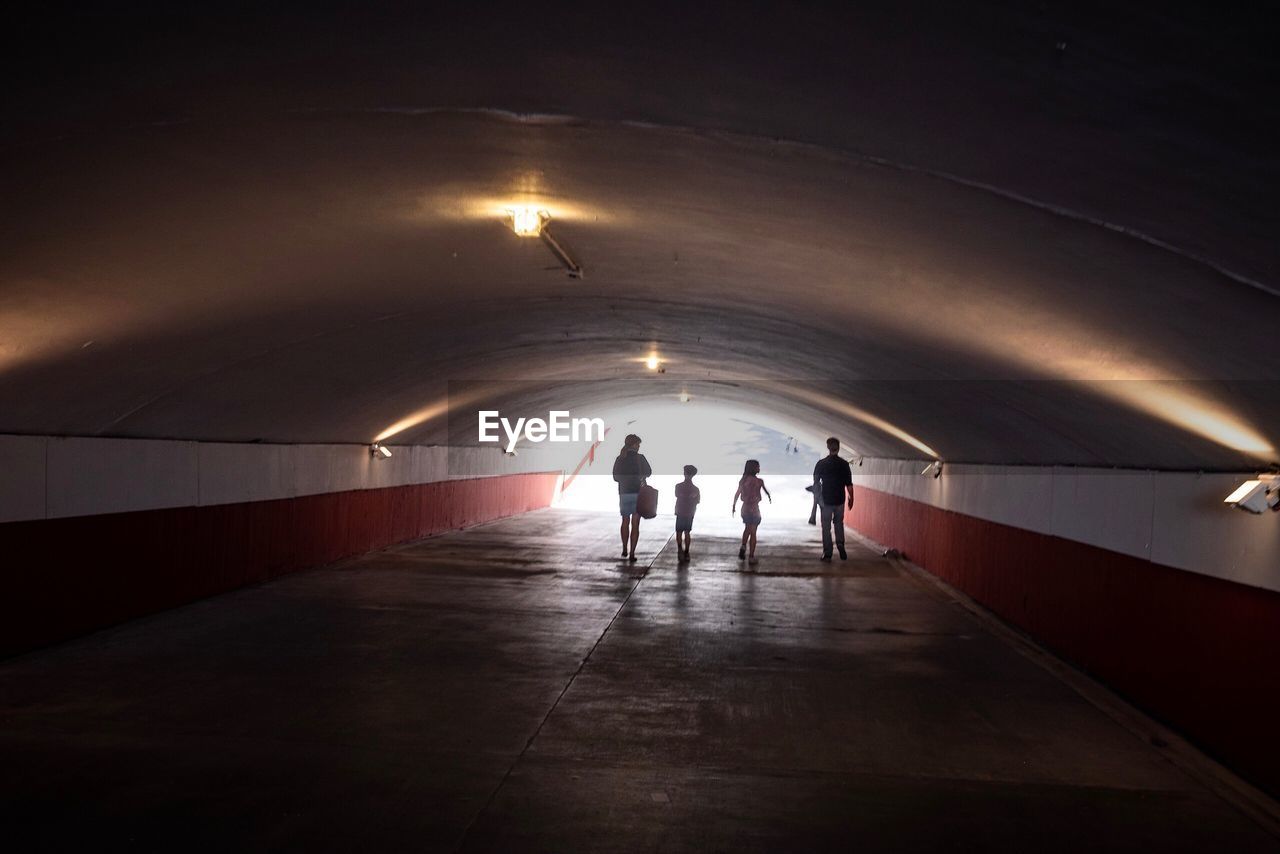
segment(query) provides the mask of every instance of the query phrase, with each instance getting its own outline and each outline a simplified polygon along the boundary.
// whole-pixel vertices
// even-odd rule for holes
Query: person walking
[[[635,549],[638,541],[641,516],[637,510],[637,501],[641,486],[653,472],[647,460],[639,451],[641,439],[638,435],[630,434],[625,437],[623,447],[613,466],[613,478],[618,484],[621,523],[622,557],[627,558],[632,562],[636,562]]]
[[[697,506],[700,502],[700,490],[693,482],[693,478],[698,472],[697,468],[691,464],[683,467],[684,480],[675,486],[674,491],[676,499],[675,506],[675,537],[678,550],[678,562],[688,562],[690,557],[691,530]]]
[[[854,501],[851,469],[848,462],[839,456],[840,442],[836,437],[829,437],[826,442],[829,454],[816,464],[813,475],[814,482],[813,486],[815,497],[819,499],[822,530],[822,561],[832,561],[832,534],[841,559],[847,560],[843,522],[846,508],[851,511]]]
[[[741,517],[744,524],[744,529],[739,555],[740,560],[747,559],[750,564],[756,564],[757,529],[762,519],[760,511],[760,500],[762,492],[772,503],[772,498],[762,479],[758,477],[761,467],[757,460],[752,459],[746,461],[743,474],[733,500],[733,513],[737,513],[737,501],[742,499]]]

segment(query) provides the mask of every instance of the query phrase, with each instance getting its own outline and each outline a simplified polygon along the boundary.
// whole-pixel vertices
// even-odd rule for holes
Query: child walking
[[[697,473],[697,468],[691,464],[683,467],[684,480],[675,486],[674,491],[676,497],[675,508],[675,536],[679,554],[678,561],[685,562],[689,560],[691,529],[696,508],[700,501],[700,490],[693,483],[693,478]]]
[[[772,498],[762,479],[758,477],[760,470],[760,464],[756,459],[746,460],[743,474],[733,500],[733,512],[737,513],[737,504],[740,497],[743,503],[741,515],[744,525],[741,548],[738,556],[740,560],[748,557],[749,548],[749,563],[756,563],[755,553],[757,541],[757,530],[762,518],[760,512],[760,499],[762,491],[772,503]]]

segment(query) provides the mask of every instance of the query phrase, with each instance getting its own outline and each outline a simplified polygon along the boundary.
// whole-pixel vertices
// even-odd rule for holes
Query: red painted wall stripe
[[[850,524],[874,540],[902,551],[910,560],[949,583],[1184,734],[1272,794],[1280,793],[1280,682],[1275,656],[1280,655],[1280,593],[1180,570],[1086,544],[983,520],[858,486]]]
[[[0,598],[0,655],[8,655],[79,635],[108,625],[302,569],[317,566],[386,546],[547,506],[553,500],[558,473],[534,473],[322,494],[288,499],[199,507],[188,507],[0,524],[0,555],[4,555],[3,594]]]

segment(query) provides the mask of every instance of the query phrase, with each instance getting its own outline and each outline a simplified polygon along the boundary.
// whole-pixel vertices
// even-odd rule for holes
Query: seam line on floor
[[[674,533],[669,533],[662,545],[644,567],[644,571],[635,579],[635,583],[567,682],[509,767],[484,803],[464,829],[452,850],[455,854],[461,850],[468,835],[495,801],[500,791],[505,785],[538,736],[592,656],[629,602],[634,594],[674,537]]]

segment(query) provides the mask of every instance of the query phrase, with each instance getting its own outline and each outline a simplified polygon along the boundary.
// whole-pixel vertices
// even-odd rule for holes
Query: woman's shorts
[[[675,516],[675,530],[677,533],[682,532],[690,532],[693,524],[693,516]]]
[[[619,506],[621,516],[625,518],[635,515],[637,512],[637,507],[638,493],[624,493],[619,495]]]
[[[744,525],[759,525],[762,520],[762,516],[758,513],[748,513],[744,511],[741,516]]]

